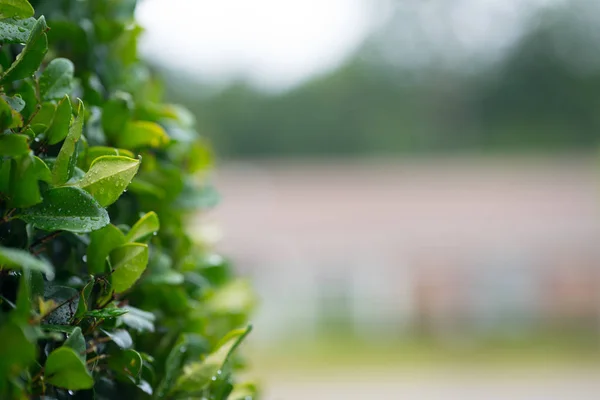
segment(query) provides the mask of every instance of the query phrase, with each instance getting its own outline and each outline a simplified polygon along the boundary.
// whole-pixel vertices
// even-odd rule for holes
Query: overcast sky
[[[146,56],[166,65],[195,73],[203,79],[223,82],[233,78],[245,78],[259,86],[278,89],[294,86],[314,75],[336,67],[390,14],[391,7],[373,7],[385,3],[394,4],[404,17],[394,34],[395,40],[390,42],[391,50],[401,61],[410,63],[429,57],[422,50],[446,51],[451,58],[493,51],[509,46],[520,34],[524,22],[540,5],[559,4],[562,0],[252,0],[142,0],[139,5],[137,18],[146,30],[140,49]]]

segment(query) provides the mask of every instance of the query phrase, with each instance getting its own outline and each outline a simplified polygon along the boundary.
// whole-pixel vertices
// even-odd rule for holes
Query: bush
[[[151,398],[249,399],[256,396],[253,384],[235,382],[233,372],[244,366],[242,360],[232,352],[251,329],[245,323],[254,298],[245,281],[233,278],[228,263],[203,243],[196,243],[186,232],[185,222],[190,213],[213,206],[218,196],[205,180],[211,163],[210,150],[193,129],[194,121],[184,108],[161,103],[161,85],[137,58],[136,43],[141,30],[133,21],[134,0],[80,0],[48,1],[0,0],[0,206],[0,398],[88,399]]]

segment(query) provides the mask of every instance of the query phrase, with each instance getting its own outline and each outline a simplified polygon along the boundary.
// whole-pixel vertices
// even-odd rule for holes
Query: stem
[[[108,355],[104,354],[100,355],[99,355],[88,360],[87,359],[87,363],[88,365],[105,358],[109,357]]]
[[[61,234],[64,231],[58,230],[53,232],[38,239],[31,244],[29,248],[30,252],[36,247],[40,245],[48,242],[52,240]]]

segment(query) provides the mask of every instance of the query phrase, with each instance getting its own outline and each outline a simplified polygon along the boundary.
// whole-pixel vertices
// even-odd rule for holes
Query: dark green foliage
[[[33,2],[37,15],[26,0],[0,0],[1,85],[0,110],[0,399],[66,399],[165,398],[242,399],[257,398],[254,384],[236,382],[234,373],[242,364],[233,351],[250,331],[246,318],[255,298],[245,281],[233,279],[227,262],[187,234],[185,223],[189,212],[197,212],[216,203],[215,190],[203,179],[211,163],[210,152],[195,130],[187,112],[178,107],[161,103],[160,85],[136,55],[136,40],[140,30],[133,21],[134,0],[93,0]]]

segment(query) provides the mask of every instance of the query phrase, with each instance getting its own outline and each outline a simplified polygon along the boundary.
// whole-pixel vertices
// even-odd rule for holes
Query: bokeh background
[[[219,208],[194,218],[190,228],[231,257],[236,268],[254,284],[260,305],[254,319],[255,330],[249,349],[255,373],[264,383],[265,399],[541,399],[600,399],[600,116],[600,3],[596,0],[140,0],[138,17],[145,30],[142,53],[166,79],[168,100],[188,106],[218,155],[214,181],[223,198]]]

